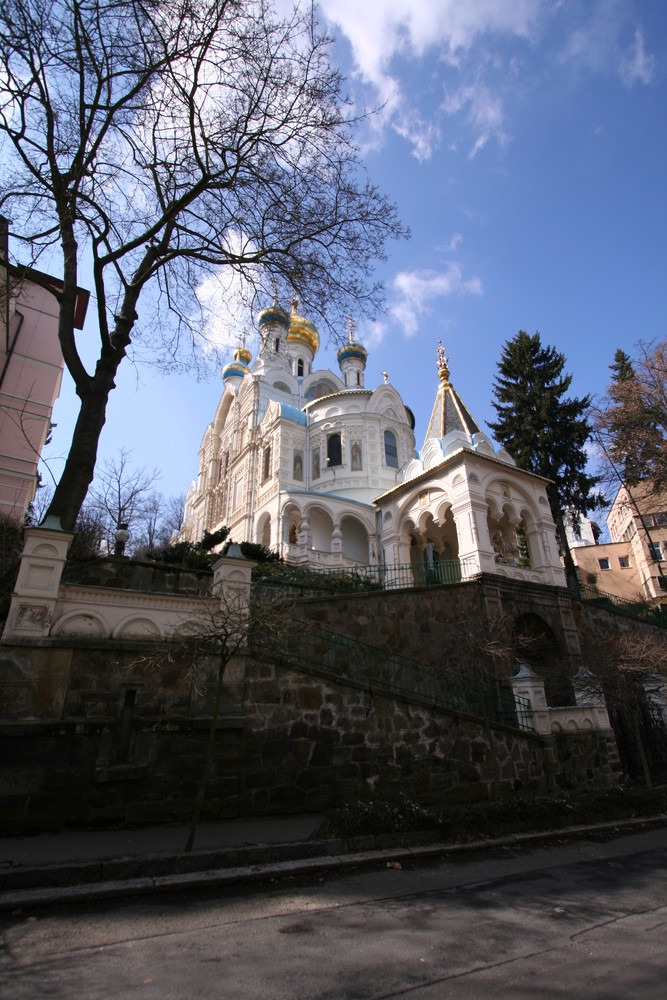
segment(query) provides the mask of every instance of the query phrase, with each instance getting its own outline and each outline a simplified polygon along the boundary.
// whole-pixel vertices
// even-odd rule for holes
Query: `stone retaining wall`
[[[619,765],[612,734],[577,733],[544,738],[439,710],[419,701],[384,696],[316,672],[301,671],[262,661],[237,659],[228,665],[205,815],[211,818],[326,810],[352,796],[400,791],[425,804],[456,804],[571,787],[606,787],[619,781]],[[54,829],[64,825],[167,822],[188,819],[202,769],[210,722],[215,663],[201,663],[197,678],[178,664],[159,672],[142,664],[141,649],[107,645],[69,649],[3,647],[3,661],[12,661],[17,692],[22,665],[43,717],[22,710],[26,700],[14,702],[14,719],[0,726],[0,812],[4,831]],[[52,669],[57,667],[60,697],[45,698],[45,680]]]

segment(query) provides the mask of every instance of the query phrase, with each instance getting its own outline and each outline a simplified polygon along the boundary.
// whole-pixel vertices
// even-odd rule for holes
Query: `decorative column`
[[[487,522],[487,514],[488,508],[486,502],[467,496],[451,507],[456,528],[459,548],[458,554],[464,579],[478,572],[495,573],[495,555],[489,534]]]
[[[45,526],[25,529],[24,547],[18,575],[7,620],[1,642],[6,643],[19,639],[43,638],[49,635],[59,591],[61,578],[73,533]]]

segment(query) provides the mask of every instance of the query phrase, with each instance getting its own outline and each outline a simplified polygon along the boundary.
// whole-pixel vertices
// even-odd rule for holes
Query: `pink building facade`
[[[19,268],[7,264],[7,236],[5,225],[0,231],[0,515],[21,522],[28,505],[35,496],[38,462],[48,433],[53,405],[60,391],[63,368],[63,359],[58,338],[58,302],[55,294],[60,283],[47,275],[29,268]],[[89,297],[88,291],[79,290],[77,300],[76,327],[82,329]],[[49,291],[45,283],[51,284],[53,291]]]

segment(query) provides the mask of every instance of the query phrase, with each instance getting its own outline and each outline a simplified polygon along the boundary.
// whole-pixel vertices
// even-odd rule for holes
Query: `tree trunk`
[[[221,651],[218,667],[217,680],[213,715],[210,724],[206,757],[202,774],[197,791],[191,822],[184,852],[190,852],[193,847],[203,805],[206,790],[211,773],[213,755],[222,690],[224,671],[230,656],[226,647]]]
[[[74,531],[77,517],[94,476],[99,438],[106,419],[106,409],[110,392],[114,387],[114,377],[121,358],[99,360],[95,376],[90,382],[89,388],[78,391],[81,401],[81,406],[74,430],[71,444],[65,466],[46,514],[58,517],[62,530]]]

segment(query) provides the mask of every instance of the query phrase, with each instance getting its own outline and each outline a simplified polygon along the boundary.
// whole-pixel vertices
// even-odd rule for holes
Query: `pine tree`
[[[521,331],[504,345],[495,383],[492,404],[498,415],[498,421],[488,424],[496,438],[511,454],[519,467],[552,480],[546,489],[569,582],[576,584],[576,573],[567,542],[564,521],[565,515],[575,522],[595,506],[597,498],[593,491],[597,480],[586,473],[587,455],[585,448],[591,429],[588,421],[589,397],[577,398],[567,396],[573,375],[564,373],[565,357],[551,346],[542,346],[539,333],[529,336],[525,331]]]

